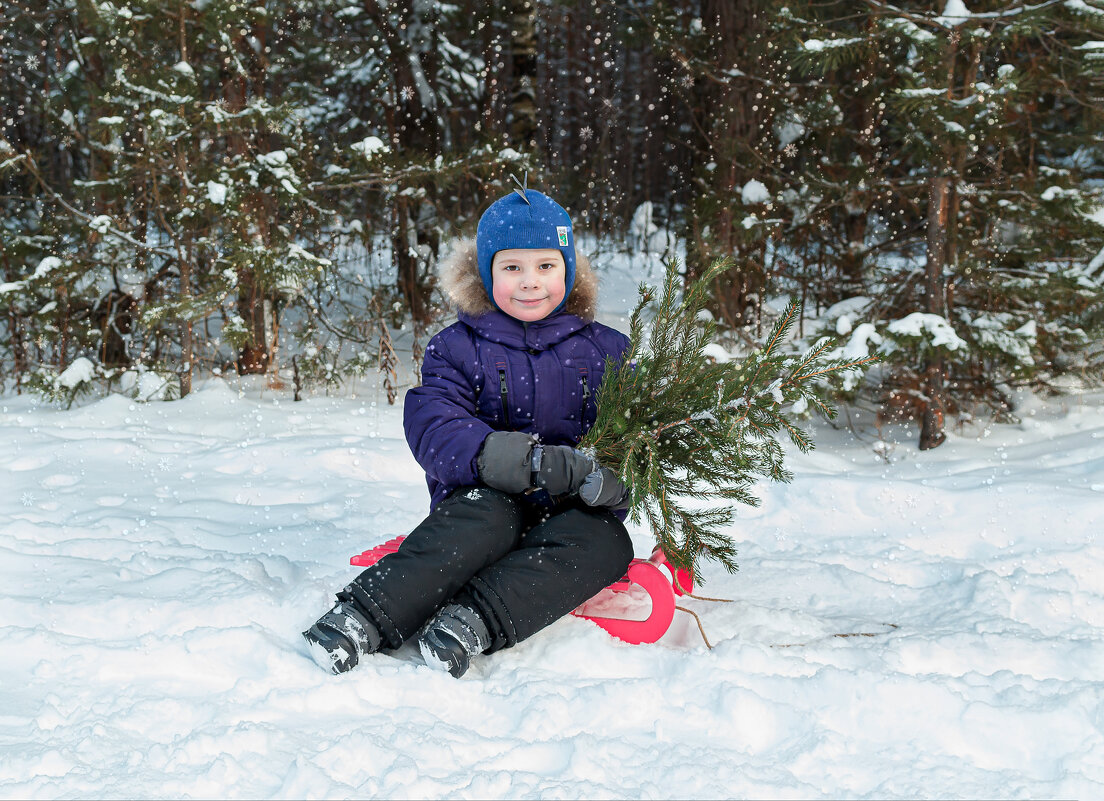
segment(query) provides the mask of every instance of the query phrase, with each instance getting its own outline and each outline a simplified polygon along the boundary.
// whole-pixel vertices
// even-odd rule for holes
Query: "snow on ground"
[[[733,599],[729,604],[692,601],[716,647],[709,651],[686,614],[659,645],[625,646],[586,621],[569,617],[516,648],[483,659],[459,682],[422,666],[413,650],[377,656],[344,677],[329,676],[307,658],[299,633],[327,608],[333,592],[355,574],[348,556],[413,527],[427,509],[427,492],[401,434],[401,410],[363,398],[289,400],[214,380],[181,402],[140,404],[115,396],[64,412],[19,396],[0,399],[0,642],[0,795],[7,797],[416,797],[1099,798],[1104,792],[1104,551],[1104,416],[1099,397],[1067,408],[1040,406],[1020,424],[954,435],[938,450],[920,454],[908,441],[882,451],[822,426],[817,452],[791,457],[793,484],[764,486],[762,508],[743,510],[732,533],[740,542],[740,573],[711,570],[703,593]],[[647,554],[650,535],[636,529],[637,551]]]
[[[742,509],[730,534],[739,542],[739,574],[708,568],[703,593],[732,602],[682,601],[702,617],[712,651],[684,612],[660,644],[629,647],[584,620],[568,617],[519,646],[479,660],[461,681],[425,668],[412,647],[374,657],[348,674],[334,678],[308,660],[300,633],[332,603],[332,594],[356,574],[349,556],[412,529],[429,508],[423,477],[402,436],[401,413],[370,388],[359,397],[291,399],[247,384],[211,380],[180,402],[140,404],[115,396],[63,411],[24,397],[0,396],[0,797],[189,797],[1094,798],[1104,797],[1104,550],[1104,396],[1024,404],[1022,424],[960,430],[936,451],[917,452],[914,432],[885,432],[882,441],[817,425],[817,451],[789,456],[794,483],[762,486],[762,507]],[[606,294],[615,309],[632,308],[637,277],[657,280],[654,264],[632,262],[610,276]],[[633,529],[638,555],[650,552],[650,533]],[[616,311],[602,320],[625,328]]]

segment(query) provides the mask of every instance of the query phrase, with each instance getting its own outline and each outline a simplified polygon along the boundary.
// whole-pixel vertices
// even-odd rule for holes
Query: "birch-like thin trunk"
[[[944,274],[951,221],[951,178],[947,176],[935,176],[930,179],[927,230],[927,259],[925,277],[925,308],[928,314],[944,315]],[[923,368],[922,386],[925,402],[922,413],[919,449],[924,450],[935,448],[945,441],[944,383],[945,367],[943,358],[931,356]]]

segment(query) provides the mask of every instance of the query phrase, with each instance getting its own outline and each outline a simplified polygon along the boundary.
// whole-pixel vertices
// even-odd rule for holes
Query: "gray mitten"
[[[523,493],[531,488],[533,471],[532,454],[536,439],[530,435],[522,432],[504,431],[497,431],[489,434],[485,439],[477,459],[477,466],[480,479],[488,486],[512,494]]]
[[[579,496],[587,505],[605,507],[615,511],[627,509],[630,503],[631,494],[629,490],[621,481],[617,473],[607,468],[603,467],[586,476],[578,491]]]
[[[585,477],[597,469],[598,465],[589,455],[569,446],[541,446],[534,455],[533,468],[535,472],[535,484],[553,496],[573,494],[577,492]]]

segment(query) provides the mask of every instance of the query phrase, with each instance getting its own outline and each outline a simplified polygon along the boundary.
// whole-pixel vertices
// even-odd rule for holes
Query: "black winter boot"
[[[339,602],[303,634],[308,646],[309,654],[320,667],[335,674],[346,672],[357,665],[361,657],[378,651],[381,644],[381,635],[373,624],[349,603]]]
[[[472,656],[483,653],[491,644],[491,638],[486,624],[477,611],[458,604],[449,604],[438,612],[425,626],[418,638],[419,649],[426,664],[432,668],[449,671],[451,675],[458,678],[467,671]]]

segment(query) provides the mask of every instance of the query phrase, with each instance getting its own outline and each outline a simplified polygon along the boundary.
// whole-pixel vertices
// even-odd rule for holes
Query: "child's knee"
[[[458,488],[439,505],[438,511],[451,515],[462,514],[483,516],[495,522],[521,520],[521,504],[514,495],[482,485]]]
[[[611,581],[619,579],[628,567],[635,555],[633,543],[629,534],[623,523],[610,514],[608,518],[607,535],[603,537],[603,542],[607,556],[608,563],[616,575]]]
[[[633,544],[624,524],[608,511],[586,511],[574,509],[562,514],[553,529],[553,537],[561,543],[577,548],[585,552],[588,563],[605,568],[615,574],[611,581],[620,577],[626,569],[634,556]]]
[[[521,530],[523,516],[521,502],[513,495],[483,486],[460,488],[439,505],[435,514],[443,516],[447,521],[448,529],[459,535],[459,540],[469,544],[484,543],[493,551],[513,547]]]

